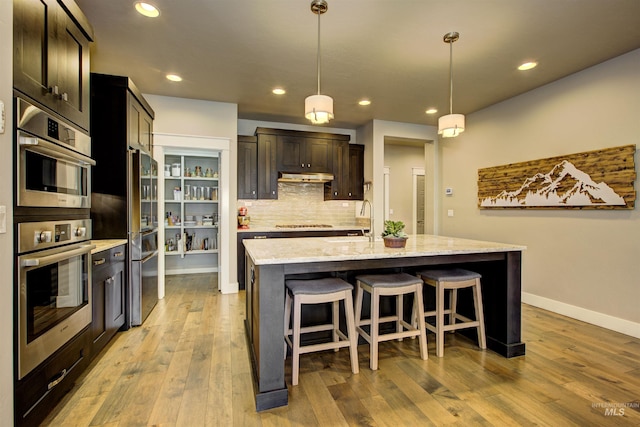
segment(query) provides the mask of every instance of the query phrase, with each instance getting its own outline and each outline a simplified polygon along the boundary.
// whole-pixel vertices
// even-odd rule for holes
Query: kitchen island
[[[405,248],[397,249],[385,248],[381,237],[372,242],[366,237],[325,237],[255,240],[245,240],[246,260],[246,329],[253,369],[255,398],[257,411],[287,405],[288,393],[284,375],[283,344],[284,282],[287,277],[329,274],[345,278],[350,281],[358,273],[401,271],[412,273],[424,267],[462,267],[481,273],[487,344],[488,348],[506,357],[524,356],[525,346],[521,339],[521,252],[527,247],[516,245],[430,235],[410,235]],[[465,311],[465,303],[461,297],[461,313]]]

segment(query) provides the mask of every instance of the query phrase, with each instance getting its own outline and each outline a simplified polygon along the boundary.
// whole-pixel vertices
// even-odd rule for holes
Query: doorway
[[[415,234],[425,234],[425,204],[426,200],[425,193],[425,174],[424,169],[414,168],[413,171],[413,213],[414,211],[413,220],[413,230],[415,230]]]

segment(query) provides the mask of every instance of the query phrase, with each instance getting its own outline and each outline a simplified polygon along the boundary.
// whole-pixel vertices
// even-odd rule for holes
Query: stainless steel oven
[[[18,256],[17,260],[18,292],[18,375],[20,380],[91,323],[91,250],[96,247],[90,243],[91,235],[91,219],[81,219],[19,223],[17,227]]]
[[[61,120],[20,98],[16,98],[16,151],[17,157],[16,172],[17,198],[16,205],[24,207],[89,208],[91,193],[91,166],[96,163],[90,158],[91,148],[90,136]]]

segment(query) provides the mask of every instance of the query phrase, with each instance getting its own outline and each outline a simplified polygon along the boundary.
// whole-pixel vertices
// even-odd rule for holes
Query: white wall
[[[12,196],[13,178],[12,154],[13,148],[12,128],[13,118],[12,97],[13,77],[12,45],[11,41],[13,37],[13,10],[11,1],[0,1],[0,40],[4,41],[0,45],[0,101],[4,102],[6,119],[4,133],[0,133],[0,150],[3,154],[0,158],[0,205],[6,208],[6,233],[0,234],[0,270],[3,274],[0,283],[0,343],[0,425],[11,425],[13,418],[13,300],[14,295],[13,282],[13,219],[12,214],[13,200]]]
[[[156,113],[154,124],[154,132],[163,133],[228,138],[236,142],[238,129],[237,104],[190,99],[144,94],[144,96]]]
[[[228,210],[235,209],[235,201],[237,197],[237,104],[216,102],[143,94],[155,112],[154,133],[207,137],[212,139],[221,138],[230,140],[228,163],[225,158],[224,163],[229,165],[229,179],[221,182],[221,197],[228,198]],[[236,263],[237,253],[237,231],[234,221],[229,227],[228,234],[223,230],[222,236],[228,235],[226,246],[220,248],[220,252],[225,251],[224,256],[218,259],[224,259],[228,265],[228,273],[221,274],[220,278],[224,281],[221,289],[226,292],[238,288]],[[209,147],[213,149],[219,149],[218,145]],[[207,140],[202,138],[194,138],[194,140]],[[230,217],[235,218],[235,214]]]
[[[478,210],[477,205],[477,170],[481,168],[630,144],[638,144],[640,136],[640,49],[468,116],[466,132],[457,138],[440,141],[442,187],[453,187],[454,196],[441,196],[442,234],[527,245],[527,249],[523,255],[523,301],[629,334],[640,337],[640,213],[638,208],[628,210]],[[454,209],[454,217],[450,218],[443,214],[449,209]],[[636,152],[636,171],[639,157]],[[636,192],[640,189],[636,178]]]

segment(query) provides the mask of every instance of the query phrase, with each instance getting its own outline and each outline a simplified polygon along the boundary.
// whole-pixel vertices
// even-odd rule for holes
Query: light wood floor
[[[359,346],[360,374],[351,375],[347,350],[302,355],[299,386],[290,387],[289,406],[259,413],[255,412],[250,366],[243,327],[245,294],[222,295],[214,291],[215,285],[207,275],[168,276],[166,298],[159,303],[143,326],[119,334],[94,362],[43,425],[56,426],[282,426],[290,425],[319,426],[360,425],[364,426],[483,425],[605,426],[640,425],[640,340],[523,305],[523,339],[527,344],[526,356],[508,360],[490,351],[481,351],[465,338],[451,334],[447,335],[444,359],[435,357],[434,335],[429,335],[429,360],[420,360],[417,340],[381,343],[379,371],[369,371],[368,345]],[[604,415],[607,409],[624,416]],[[290,382],[290,359],[285,372]]]

